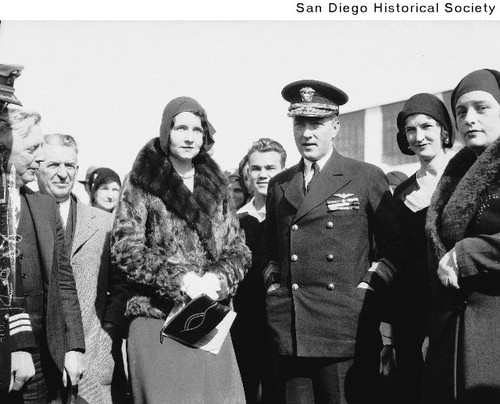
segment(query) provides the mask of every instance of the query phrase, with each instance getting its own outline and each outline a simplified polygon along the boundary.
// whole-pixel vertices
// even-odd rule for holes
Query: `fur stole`
[[[216,253],[216,246],[212,229],[212,218],[218,206],[223,203],[224,209],[228,209],[229,197],[226,180],[215,161],[206,153],[202,153],[192,160],[195,167],[194,188],[193,193],[185,186],[181,178],[174,169],[169,160],[160,147],[159,138],[153,138],[140,151],[134,163],[130,176],[130,182],[144,191],[160,198],[168,209],[186,221],[187,225],[197,233],[202,241],[208,255],[212,260]]]
[[[466,148],[458,152],[449,162],[435,191],[428,211],[426,229],[434,259],[438,262],[456,243],[464,238],[469,224],[477,213],[480,201],[487,193],[491,185],[500,179],[500,138],[497,138],[477,159],[473,152]]]

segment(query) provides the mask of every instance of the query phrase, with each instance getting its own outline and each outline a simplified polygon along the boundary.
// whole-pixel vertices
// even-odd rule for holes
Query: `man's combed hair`
[[[276,152],[280,155],[281,159],[281,163],[282,167],[285,167],[287,155],[286,151],[280,143],[272,139],[268,138],[261,138],[253,143],[247,154],[247,160],[249,159],[251,154],[255,152]]]
[[[44,135],[44,141],[46,144],[63,146],[72,148],[74,149],[76,153],[78,153],[78,149],[76,141],[71,135],[64,134],[58,133],[54,133],[52,134],[48,134]]]
[[[2,125],[0,125],[0,138],[2,138],[11,132],[16,131],[22,137],[26,137],[34,126],[40,123],[41,119],[41,115],[37,112],[21,108],[8,107],[7,110],[2,113]]]

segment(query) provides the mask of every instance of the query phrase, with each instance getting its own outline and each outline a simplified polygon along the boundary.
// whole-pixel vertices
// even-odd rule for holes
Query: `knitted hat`
[[[204,134],[204,142],[201,151],[209,151],[215,142],[213,136],[216,131],[207,119],[205,110],[203,108],[196,100],[188,97],[179,97],[170,101],[166,106],[163,112],[159,135],[160,145],[163,151],[168,155],[169,149],[169,140],[172,123],[175,116],[183,112],[201,113],[206,121],[209,129]]]
[[[408,155],[414,155],[415,153],[409,149],[409,144],[406,136],[405,129],[406,120],[409,116],[417,114],[424,114],[436,120],[441,126],[447,130],[450,135],[449,140],[442,147],[452,147],[453,142],[451,141],[452,129],[451,119],[444,103],[435,95],[427,93],[419,93],[408,99],[404,105],[403,110],[397,115],[397,128],[398,126],[397,141],[398,145],[402,153]]]
[[[458,100],[463,94],[473,91],[484,91],[490,93],[500,105],[500,72],[492,69],[482,69],[471,72],[462,79],[453,91],[451,97],[451,103],[453,114],[456,117],[455,107]]]

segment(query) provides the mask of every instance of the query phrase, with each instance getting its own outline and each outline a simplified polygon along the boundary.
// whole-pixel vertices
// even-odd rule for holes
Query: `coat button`
[[[22,273],[22,278],[25,279],[26,279],[27,276],[26,273]]]
[[[327,260],[331,262],[331,260],[332,262],[334,258],[333,254],[330,254],[327,256]]]
[[[298,225],[295,224],[291,226],[292,231],[297,231],[298,229]]]
[[[298,256],[295,254],[294,253],[291,257],[291,261],[294,262],[296,262],[298,260]]]
[[[326,227],[329,229],[333,228],[334,226],[333,222],[329,221],[328,223],[327,221]]]
[[[328,283],[327,289],[331,291],[332,289],[333,291],[335,287],[334,283],[330,283],[329,285]]]
[[[299,289],[299,285],[295,283],[293,284],[292,285],[292,289],[293,291],[297,291]]]

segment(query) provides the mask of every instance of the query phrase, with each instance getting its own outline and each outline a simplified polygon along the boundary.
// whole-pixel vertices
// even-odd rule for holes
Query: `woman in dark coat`
[[[463,136],[466,148],[460,151],[449,163],[438,185],[428,212],[427,229],[431,253],[431,277],[435,284],[429,332],[429,344],[424,373],[424,385],[422,403],[429,404],[469,403],[486,404],[500,402],[500,203],[500,72],[484,69],[470,73],[457,86],[452,94],[452,106],[459,132]]]
[[[431,293],[427,265],[427,247],[425,231],[426,216],[431,197],[450,157],[446,151],[452,144],[451,138],[452,130],[450,117],[444,104],[439,98],[432,94],[422,93],[413,96],[406,102],[397,119],[398,131],[397,138],[400,149],[405,155],[417,155],[420,165],[418,171],[396,187],[394,194],[399,218],[407,246],[409,257],[406,267],[395,281],[394,288],[393,320],[394,344],[396,350],[398,402],[403,402],[407,404],[418,403],[420,399],[423,362],[421,347],[426,335],[424,330],[430,310]]]
[[[213,130],[202,107],[192,98],[180,97],[171,101],[165,108],[160,129],[160,136],[149,141],[139,153],[123,189],[116,213],[112,250],[115,262],[134,293],[127,303],[126,314],[132,319],[129,331],[127,352],[133,399],[135,403],[244,403],[244,394],[231,340],[227,337],[218,355],[184,345],[167,337],[160,344],[160,331],[168,314],[202,292],[221,301],[232,295],[250,265],[251,257],[234,211],[231,206],[226,181],[218,166],[207,153],[213,143]]]

